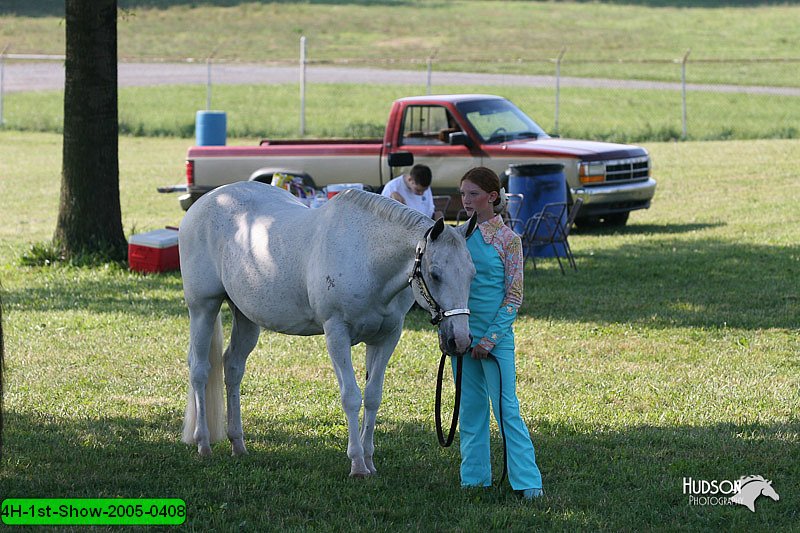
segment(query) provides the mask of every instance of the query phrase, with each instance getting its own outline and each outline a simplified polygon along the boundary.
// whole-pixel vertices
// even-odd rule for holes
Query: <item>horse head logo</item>
[[[753,475],[740,478],[739,483],[739,489],[737,493],[730,497],[731,502],[746,506],[751,512],[755,512],[755,500],[762,495],[766,496],[776,501],[779,501],[779,496],[772,486],[772,480],[765,480],[761,475]]]

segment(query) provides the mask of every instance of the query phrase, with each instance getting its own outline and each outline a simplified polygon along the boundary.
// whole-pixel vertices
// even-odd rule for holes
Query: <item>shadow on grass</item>
[[[590,240],[582,242],[576,253],[578,272],[568,269],[562,277],[555,258],[539,259],[537,272],[527,261],[525,273],[525,297],[519,315],[543,319],[606,323],[637,323],[652,327],[677,327],[796,328],[800,321],[800,247],[741,244],[734,244],[713,239],[685,240],[660,238],[652,241],[628,244],[612,249],[592,250]],[[416,330],[431,329],[427,313],[417,308],[407,315],[405,327]]]
[[[179,271],[160,274],[138,275],[125,272],[103,274],[101,269],[77,269],[52,267],[41,269],[40,284],[32,286],[5,291],[6,307],[43,312],[77,310],[84,310],[96,313],[119,313],[150,316],[155,313],[172,316],[186,316],[188,322],[188,312],[183,299],[182,282]]]
[[[733,244],[713,239],[685,240],[659,239],[654,241],[625,244],[617,248],[594,251],[585,247],[576,256],[579,272],[569,271],[565,277],[553,269],[526,272],[526,299],[521,310],[524,315],[577,321],[639,323],[659,327],[680,327],[795,328],[800,321],[800,247],[744,244]]]
[[[576,228],[572,230],[572,235],[591,236],[595,236],[602,237],[610,234],[629,235],[652,235],[681,234],[716,228],[727,225],[721,222],[719,223],[668,224],[633,224],[613,229],[602,226],[591,228]]]
[[[212,458],[200,459],[192,448],[178,442],[179,420],[176,416],[79,420],[8,412],[7,454],[0,476],[4,497],[177,497],[186,500],[189,512],[188,524],[197,529],[273,528],[376,529],[468,530],[485,529],[635,530],[645,526],[667,529],[713,529],[762,530],[797,523],[800,506],[800,472],[793,456],[800,423],[665,427],[639,426],[606,432],[591,428],[532,422],[533,436],[548,498],[533,504],[520,503],[509,490],[465,491],[458,488],[458,448],[440,449],[436,443],[431,422],[415,423],[380,419],[376,436],[378,477],[365,480],[348,480],[349,462],[345,456],[346,436],[340,412],[327,422],[308,417],[244,420],[249,456],[230,458],[227,442],[215,446]],[[684,476],[696,479],[734,479],[756,473],[771,479],[782,500],[758,499],[755,514],[740,506],[690,506],[681,486]],[[493,461],[500,465],[499,441],[495,439]]]

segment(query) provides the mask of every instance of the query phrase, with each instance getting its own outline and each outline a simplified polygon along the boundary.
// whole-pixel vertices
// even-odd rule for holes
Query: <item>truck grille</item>
[[[639,157],[629,159],[610,161],[606,162],[606,182],[631,181],[646,179],[649,177],[650,171],[649,157]]]

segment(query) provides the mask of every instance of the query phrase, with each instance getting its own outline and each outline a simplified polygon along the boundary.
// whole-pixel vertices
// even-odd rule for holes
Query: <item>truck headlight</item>
[[[605,179],[605,164],[602,162],[582,162],[579,166],[579,181],[584,184],[589,183],[594,183],[603,182]]]

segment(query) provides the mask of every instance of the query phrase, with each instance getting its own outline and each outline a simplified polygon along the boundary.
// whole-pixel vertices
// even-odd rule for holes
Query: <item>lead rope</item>
[[[453,413],[451,419],[451,424],[447,438],[444,438],[441,416],[441,400],[444,369],[447,354],[443,352],[439,364],[436,387],[435,402],[435,423],[439,444],[443,447],[448,447],[452,444],[454,437],[459,415],[461,392],[461,387],[463,364],[463,356],[457,356],[455,382],[455,399]]]
[[[463,361],[463,356],[457,356],[455,380],[455,396],[453,412],[451,419],[451,424],[446,440],[443,431],[441,416],[441,400],[445,362],[447,357],[447,353],[442,353],[439,364],[436,387],[435,400],[435,423],[438,441],[442,447],[449,447],[453,441],[459,416],[462,383]],[[506,477],[508,465],[507,460],[507,443],[502,412],[502,375],[499,363],[495,356],[489,353],[489,357],[496,365],[498,370],[499,384],[498,399],[498,420],[503,443],[503,468],[501,477],[497,484],[501,486]]]

